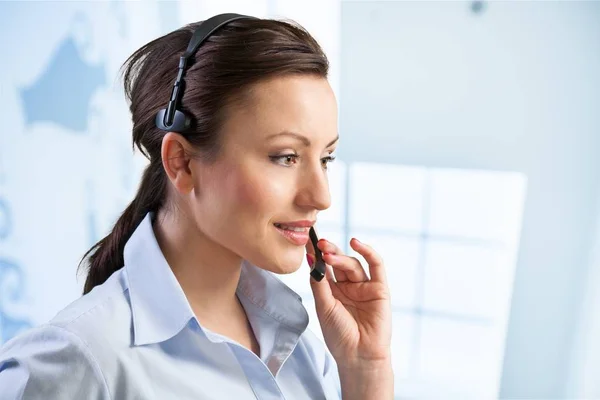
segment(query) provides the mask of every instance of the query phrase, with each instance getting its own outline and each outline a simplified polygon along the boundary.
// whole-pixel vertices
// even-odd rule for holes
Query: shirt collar
[[[189,303],[180,285],[164,257],[154,234],[152,226],[152,213],[148,213],[127,242],[124,249],[124,260],[133,320],[134,345],[140,345],[162,342],[171,338],[181,331],[192,319],[196,319]],[[237,290],[238,295],[243,294],[245,298],[264,311],[271,319],[298,333],[302,333],[308,325],[308,315],[301,301],[301,297],[272,273],[257,267],[244,259]],[[212,334],[208,338],[215,338]]]

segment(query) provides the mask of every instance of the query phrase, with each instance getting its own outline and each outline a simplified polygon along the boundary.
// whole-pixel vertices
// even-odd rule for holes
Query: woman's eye
[[[337,158],[334,156],[327,156],[320,160],[324,163],[324,168],[327,169],[329,163],[332,163]]]
[[[270,156],[271,160],[285,166],[290,166],[292,162],[295,162],[299,156],[295,154],[285,154],[287,155],[275,156]]]
[[[271,160],[281,165],[286,166],[290,166],[297,162],[299,155],[295,154],[285,154],[287,155],[275,156],[270,156]],[[321,159],[324,169],[327,169],[327,165],[335,160],[336,156],[328,156]]]

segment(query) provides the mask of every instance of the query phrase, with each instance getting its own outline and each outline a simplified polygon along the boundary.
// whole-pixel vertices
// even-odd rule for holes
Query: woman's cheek
[[[290,194],[290,189],[285,182],[281,182],[275,178],[271,177],[259,177],[261,178],[247,179],[240,182],[239,187],[239,198],[246,206],[251,205],[252,208],[258,211],[262,210],[264,212],[276,213],[281,212],[281,208],[285,209],[286,199]]]

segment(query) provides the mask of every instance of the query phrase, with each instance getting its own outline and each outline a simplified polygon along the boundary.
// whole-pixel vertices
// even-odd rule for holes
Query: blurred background
[[[600,116],[600,2],[592,1],[479,1],[202,0],[194,1],[0,2],[0,107],[3,116],[0,131],[0,343],[49,318],[80,295],[85,277],[76,275],[77,264],[86,250],[107,233],[136,190],[145,159],[131,150],[130,117],[118,76],[119,67],[130,53],[145,43],[184,24],[227,11],[264,17],[289,18],[301,23],[319,40],[331,60],[331,81],[340,105],[340,146],[329,176],[334,205],[320,217],[319,233],[352,253],[347,243],[353,235],[374,246],[385,259],[392,291],[393,313],[393,356],[396,398],[523,399],[600,398]],[[282,279],[302,295],[311,318],[310,328],[320,336],[305,267]]]

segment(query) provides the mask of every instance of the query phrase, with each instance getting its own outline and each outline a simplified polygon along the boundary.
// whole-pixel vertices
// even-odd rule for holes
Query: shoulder
[[[109,399],[108,389],[101,370],[95,357],[83,340],[75,334],[55,325],[46,324],[25,332],[9,341],[0,350],[0,399],[35,399],[50,398],[73,399],[84,394],[79,390],[84,390],[92,396],[88,398]]]
[[[104,344],[110,347],[129,346],[131,341],[131,321],[132,317],[127,286],[123,268],[116,272],[104,283],[96,287],[90,292],[74,301],[62,310],[47,324],[59,328],[78,337],[91,348]]]
[[[109,393],[104,375],[106,370],[111,369],[120,348],[128,348],[130,343],[131,310],[129,306],[127,291],[121,271],[117,271],[103,284],[73,302],[63,309],[48,323],[29,330],[6,342],[0,349],[0,399],[43,398],[80,398],[109,399]],[[5,392],[5,387],[9,387],[14,393]]]

